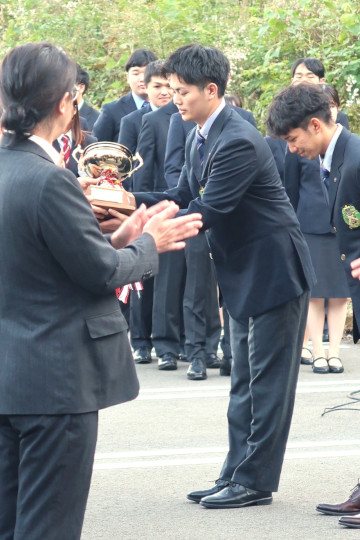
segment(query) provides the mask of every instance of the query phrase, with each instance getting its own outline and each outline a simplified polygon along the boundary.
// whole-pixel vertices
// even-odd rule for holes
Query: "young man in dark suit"
[[[332,229],[336,236],[340,250],[339,255],[345,270],[353,304],[353,335],[355,344],[359,340],[360,316],[360,203],[360,138],[333,121],[331,117],[329,97],[315,85],[302,84],[284,90],[277,95],[270,107],[268,115],[268,126],[271,132],[287,141],[290,152],[306,157],[310,160],[320,156],[321,165],[326,172],[323,176],[323,186],[326,191]],[[352,528],[360,528],[360,487],[358,483],[349,499],[341,504],[319,504],[316,510],[325,514],[342,516],[339,524]]]
[[[144,166],[148,171],[148,166],[154,165],[149,155],[142,146],[138,147],[138,141],[144,115],[152,111],[156,111],[171,101],[173,93],[169,86],[169,83],[162,73],[163,61],[154,61],[146,66],[144,74],[144,83],[149,98],[149,102],[146,106],[127,115],[121,121],[119,137],[118,142],[130,149],[133,154],[137,149],[144,160]],[[152,362],[151,356],[152,342],[151,338],[152,330],[152,321],[154,280],[151,279],[144,283],[144,288],[139,297],[136,291],[131,293],[130,319],[131,337],[131,344],[134,350],[134,358],[136,363],[143,364]],[[132,189],[132,186],[124,184],[125,189]],[[162,291],[165,288],[163,282]],[[161,313],[161,318],[165,315]]]
[[[106,104],[102,107],[99,117],[94,126],[94,134],[99,141],[110,141],[117,142],[118,140],[121,119],[128,114],[142,107],[147,98],[147,94],[144,82],[144,72],[147,64],[157,59],[155,55],[152,51],[145,49],[137,49],[130,56],[125,66],[127,81],[130,87],[130,92],[124,96],[117,100]]]
[[[277,491],[293,409],[310,288],[314,279],[310,256],[293,209],[282,185],[270,150],[260,133],[223,101],[230,68],[229,62],[219,50],[190,44],[175,51],[164,64],[175,94],[174,100],[184,121],[193,120],[198,126],[186,141],[185,164],[177,187],[164,193],[135,194],[137,202],[145,201],[149,204],[163,198],[175,200],[186,213],[196,210],[201,213],[215,265],[218,282],[231,318],[230,324],[233,360],[228,414],[229,432],[229,451],[215,486],[207,490],[190,493],[187,498],[209,508],[230,508],[272,503],[272,491]]]
[[[76,85],[79,93],[77,100],[78,105],[79,113],[87,122],[88,127],[89,131],[93,131],[93,126],[95,122],[99,116],[99,112],[85,101],[83,96],[87,91],[89,86],[90,80],[88,72],[84,69],[77,63],[77,68]]]

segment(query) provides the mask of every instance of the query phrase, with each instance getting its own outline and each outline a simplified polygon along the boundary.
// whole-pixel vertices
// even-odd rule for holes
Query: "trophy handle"
[[[131,177],[133,173],[143,166],[143,159],[139,153],[137,152],[133,157],[133,161],[137,161],[139,162],[138,166],[131,171],[128,175],[127,178]]]
[[[72,156],[77,163],[79,164],[80,158],[78,160],[77,155],[77,154],[81,154],[79,155],[82,156],[84,152],[84,151],[79,144],[74,150],[72,154]]]

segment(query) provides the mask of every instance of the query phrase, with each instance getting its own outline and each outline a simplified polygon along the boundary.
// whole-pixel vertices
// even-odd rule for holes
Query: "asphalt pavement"
[[[342,374],[314,374],[309,366],[301,366],[294,415],[279,488],[272,505],[224,510],[206,509],[185,499],[189,491],[211,488],[218,475],[227,450],[227,427],[226,416],[230,379],[219,375],[219,370],[208,370],[208,379],[204,381],[187,381],[186,376],[187,363],[179,362],[177,372],[158,372],[156,360],[151,364],[137,366],[141,387],[140,395],[135,401],[101,411],[98,442],[92,482],[81,540],[228,540],[234,538],[241,540],[339,540],[360,538],[360,530],[345,529],[338,524],[338,518],[320,514],[314,509],[319,502],[338,503],[346,500],[360,475],[360,403],[349,398],[349,394],[360,390],[360,348],[345,340],[340,351],[346,371]],[[336,407],[346,403],[350,404],[322,415],[326,408]]]

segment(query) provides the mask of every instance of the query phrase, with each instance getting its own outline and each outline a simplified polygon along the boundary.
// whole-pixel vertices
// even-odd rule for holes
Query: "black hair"
[[[295,72],[297,68],[300,64],[304,64],[308,70],[315,74],[320,79],[325,77],[325,67],[321,61],[314,57],[306,57],[304,58],[299,58],[292,64],[291,69],[291,77],[294,77]]]
[[[228,60],[218,49],[210,47],[205,47],[196,44],[192,44],[181,47],[169,56],[164,65],[164,71],[166,75],[175,74],[187,84],[195,85],[203,89],[208,83],[215,83],[218,88],[218,97],[223,97],[227,86],[230,70],[230,65]]]
[[[83,84],[85,85],[85,89],[84,93],[88,90],[90,79],[88,72],[78,64],[76,64],[77,73],[76,74],[76,84]]]
[[[225,96],[224,97],[227,104],[238,107],[242,108],[242,102],[239,96],[235,94],[225,94]]]
[[[1,120],[1,127],[16,138],[28,137],[37,124],[47,117],[51,115],[65,93],[73,89],[76,78],[76,67],[74,62],[59,48],[49,43],[31,43],[13,48],[5,57],[1,65],[0,80],[0,99],[4,110]]]
[[[321,119],[327,124],[331,124],[330,101],[328,96],[318,85],[302,83],[298,85],[293,85],[280,91],[274,99],[269,107],[266,121],[268,129],[271,135],[278,137],[287,135],[290,130],[300,128],[306,129],[311,118],[315,117]]]
[[[136,49],[130,56],[127,61],[124,69],[128,72],[131,68],[136,67],[143,67],[158,59],[155,54],[151,50],[145,49]]]
[[[144,84],[147,86],[150,82],[152,77],[154,76],[158,77],[165,78],[164,72],[163,71],[164,61],[160,60],[156,60],[156,61],[151,62],[146,66],[144,74]]]
[[[340,100],[339,95],[337,90],[334,86],[327,83],[320,83],[319,86],[329,97],[330,98],[330,102],[333,102],[339,109],[340,107]]]

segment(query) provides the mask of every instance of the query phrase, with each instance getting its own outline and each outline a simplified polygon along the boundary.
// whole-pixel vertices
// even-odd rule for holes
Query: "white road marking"
[[[101,470],[165,467],[184,465],[214,464],[223,462],[227,451],[227,447],[210,447],[206,448],[161,449],[146,451],[99,453],[95,453],[95,460],[94,469]],[[285,456],[285,460],[304,459],[320,459],[337,457],[360,456],[360,440],[356,439],[354,440],[339,440],[317,441],[289,442]],[[142,458],[156,458],[154,459],[140,459]],[[164,457],[169,459],[162,459]]]
[[[228,385],[213,385],[203,386],[201,389],[197,388],[192,389],[188,387],[173,387],[142,389],[136,401],[182,399],[199,398],[229,397],[230,384]],[[324,381],[299,382],[297,386],[297,394],[322,393],[347,392],[360,391],[360,380],[335,380],[329,379]],[[324,377],[332,377],[332,375],[324,375]]]

